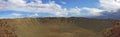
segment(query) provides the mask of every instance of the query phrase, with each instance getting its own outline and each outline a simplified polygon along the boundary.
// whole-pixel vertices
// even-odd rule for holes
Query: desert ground
[[[103,37],[102,35],[102,31],[103,31],[107,28],[113,27],[112,26],[112,22],[110,22],[114,20],[108,19],[98,19],[90,18],[92,19],[84,18],[17,18],[15,19],[0,19],[0,37]]]

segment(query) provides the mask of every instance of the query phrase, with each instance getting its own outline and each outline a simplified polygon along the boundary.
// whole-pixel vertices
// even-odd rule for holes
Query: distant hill
[[[16,19],[0,19],[0,23],[1,21],[5,21],[8,23],[6,24],[13,25],[15,28],[15,32],[18,37],[102,37],[101,34],[101,33],[103,30],[112,26],[112,21],[113,21],[115,20],[107,19],[98,19],[90,18],[92,19],[88,18],[90,19],[86,18],[82,18],[74,17],[68,18],[58,17],[46,18],[48,17],[44,18],[22,18],[18,19],[20,18]],[[0,24],[2,24],[1,22]]]

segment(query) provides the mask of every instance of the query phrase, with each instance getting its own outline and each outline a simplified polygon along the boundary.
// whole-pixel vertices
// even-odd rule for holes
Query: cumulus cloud
[[[89,14],[91,14],[95,16],[99,16],[102,15],[101,12],[105,11],[100,9],[94,8],[89,8],[85,7],[81,9],[87,12],[89,12]]]
[[[69,16],[76,16],[81,14],[80,10],[81,12],[81,8],[76,7],[74,8],[69,9],[69,13],[72,15]]]
[[[110,12],[113,11],[114,12],[120,9],[120,0],[99,0],[100,2],[100,6],[104,8],[105,10]]]
[[[35,2],[31,2],[27,3],[26,2],[25,0],[10,0],[6,1],[4,0],[0,0],[0,11],[3,10],[7,10],[20,11],[29,12],[33,12],[36,14],[30,16],[40,16],[36,13],[48,13],[52,14],[56,16],[63,17],[68,17],[66,16],[70,13],[74,15],[79,15],[83,13],[80,11],[84,10],[93,15],[94,16],[99,16],[102,14],[100,12],[104,11],[103,10],[95,8],[86,8],[88,7],[84,8],[79,8],[77,7],[68,9],[66,8],[62,8],[62,6],[56,3],[54,2],[56,1],[52,1],[48,3],[44,4],[43,5],[42,0],[35,0]],[[109,5],[108,3],[104,3],[102,2],[106,2],[102,0],[99,2],[101,2],[101,6],[102,6],[107,9],[107,6],[105,6],[106,4]],[[20,16],[20,14],[19,14],[13,14],[11,15]],[[119,7],[118,2],[115,7],[117,6],[118,8],[118,5]],[[65,4],[67,3],[63,2],[61,3]],[[115,9],[117,8],[113,8]],[[109,2],[110,2],[110,1],[109,0]],[[113,7],[114,7],[114,6],[113,5]]]
[[[59,5],[55,3],[54,2],[54,1],[47,4],[42,4],[42,1],[40,0],[36,0],[36,2],[25,3],[27,2],[23,0],[9,0],[6,2],[3,0],[1,0],[0,3],[0,9],[3,10],[11,10],[20,11],[33,12],[39,12],[37,13],[42,12],[47,12],[55,14],[54,13],[56,14],[56,12],[63,11],[63,10],[60,5]]]
[[[101,10],[105,10],[101,12],[102,15],[95,18],[109,18],[116,19],[120,19],[120,0],[99,0],[101,8],[104,8]]]
[[[57,4],[53,1],[50,2],[46,4],[43,4],[41,0],[35,0],[36,2],[25,3],[27,2],[23,0],[8,0],[7,2],[3,0],[0,0],[0,10],[11,10],[20,11],[33,12],[38,13],[42,12],[49,13],[53,14],[57,16],[65,16],[67,11],[67,9],[63,8],[59,5]]]

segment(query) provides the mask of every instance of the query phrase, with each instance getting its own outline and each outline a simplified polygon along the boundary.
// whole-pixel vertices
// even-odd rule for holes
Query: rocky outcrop
[[[14,25],[11,25],[13,24],[7,21],[9,20],[0,20],[0,37],[17,37],[16,32],[15,34],[15,29]]]

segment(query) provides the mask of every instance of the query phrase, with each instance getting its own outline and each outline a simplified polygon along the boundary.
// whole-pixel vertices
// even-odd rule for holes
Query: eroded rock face
[[[113,22],[113,27],[107,29],[103,32],[103,36],[106,37],[120,37],[120,22],[118,20],[117,22]]]
[[[14,25],[9,24],[9,22],[5,20],[0,20],[0,37],[17,37],[17,35],[15,33]]]
[[[105,37],[120,37],[120,26],[118,27],[114,27],[106,30],[103,35]]]

